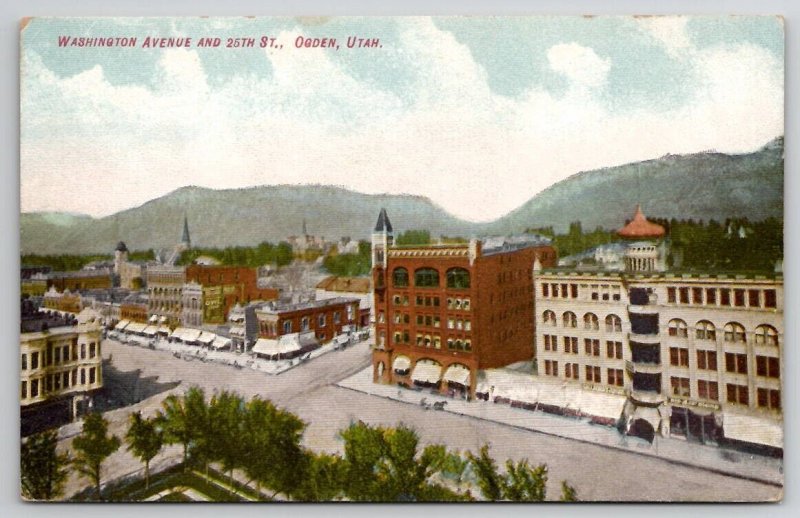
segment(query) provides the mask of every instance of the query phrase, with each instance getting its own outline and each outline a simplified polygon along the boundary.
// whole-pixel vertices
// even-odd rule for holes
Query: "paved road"
[[[233,389],[248,398],[258,394],[295,413],[309,424],[303,439],[306,445],[317,450],[342,451],[343,443],[338,437],[338,431],[358,419],[371,424],[395,425],[402,422],[415,427],[424,442],[442,442],[455,449],[476,451],[484,442],[490,442],[495,459],[527,458],[533,463],[548,463],[550,477],[549,490],[551,497],[557,497],[561,479],[567,479],[577,490],[580,498],[586,500],[707,501],[711,500],[752,501],[774,500],[781,496],[782,490],[776,487],[671,464],[665,461],[512,428],[507,426],[442,412],[426,411],[419,407],[351,391],[332,385],[369,365],[369,348],[363,344],[322,356],[278,376],[209,363],[176,359],[170,353],[127,346],[106,340],[103,351],[105,357],[113,353],[113,366],[123,372],[141,369],[141,376],[157,376],[159,383],[181,381],[180,385],[172,390],[181,392],[191,385],[198,385],[210,393],[219,388]],[[127,415],[133,410],[142,409],[146,415],[157,410],[169,391],[155,395],[134,406],[109,412],[113,432],[123,436]],[[137,470],[141,465],[128,453],[121,450],[108,461],[108,476],[114,477]],[[86,481],[74,477],[69,480],[67,495],[86,485]],[[179,449],[172,447],[155,460],[160,461],[179,455]]]

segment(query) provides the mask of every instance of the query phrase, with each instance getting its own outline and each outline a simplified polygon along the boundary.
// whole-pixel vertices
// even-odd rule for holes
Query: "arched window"
[[[599,330],[599,322],[598,318],[595,314],[591,313],[586,313],[583,318],[584,322],[584,328],[591,330]]]
[[[680,319],[671,319],[668,324],[668,330],[669,336],[685,338],[688,336],[687,326],[686,322]]]
[[[606,332],[622,332],[622,325],[621,318],[614,314],[609,314],[605,319],[606,328]]]
[[[573,328],[577,327],[577,318],[575,314],[571,311],[567,311],[562,315],[563,325],[564,327],[568,327]]]
[[[714,324],[709,321],[703,320],[696,323],[696,338],[702,340],[716,340],[716,330]]]
[[[556,316],[554,312],[550,310],[546,310],[543,314],[543,320],[545,325],[556,326],[557,324],[556,320]]]
[[[760,325],[756,328],[755,335],[755,342],[758,344],[764,344],[778,346],[778,335],[777,331],[774,327],[767,325]]]
[[[407,268],[398,267],[393,270],[393,275],[392,275],[394,287],[408,287],[409,283],[409,277]]]
[[[740,324],[735,322],[730,322],[725,325],[724,330],[724,340],[727,342],[746,342],[746,335],[744,327]]]
[[[452,268],[446,271],[446,278],[447,288],[456,289],[466,289],[470,288],[470,275],[469,271],[463,268]]]
[[[430,268],[420,268],[415,271],[415,286],[420,287],[437,287],[440,285],[439,278],[439,273],[437,270]]]

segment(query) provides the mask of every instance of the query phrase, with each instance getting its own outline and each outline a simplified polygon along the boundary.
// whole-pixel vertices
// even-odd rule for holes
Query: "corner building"
[[[534,235],[476,240],[461,244],[410,246],[394,246],[393,230],[386,211],[382,209],[372,237],[372,254],[376,341],[372,357],[374,382],[438,388],[444,394],[474,397],[478,371],[531,359],[534,355],[533,294],[534,270],[542,266],[551,267],[556,264],[556,254],[548,239]]]

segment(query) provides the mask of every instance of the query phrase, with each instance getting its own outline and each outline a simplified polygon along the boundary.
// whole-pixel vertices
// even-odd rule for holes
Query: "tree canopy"
[[[67,455],[59,454],[56,449],[58,441],[56,431],[52,430],[31,436],[24,440],[21,447],[21,479],[22,493],[25,498],[33,500],[51,500],[61,495],[68,473],[69,459]]]

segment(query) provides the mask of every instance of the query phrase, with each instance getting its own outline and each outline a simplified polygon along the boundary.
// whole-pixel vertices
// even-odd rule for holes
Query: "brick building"
[[[47,275],[47,288],[55,287],[56,291],[63,292],[68,290],[72,292],[95,289],[108,289],[112,287],[112,269],[98,269],[96,270],[84,270],[68,272],[53,272]]]
[[[375,382],[438,386],[443,392],[452,391],[474,395],[478,370],[500,367],[516,362],[530,359],[534,356],[533,285],[534,268],[556,265],[557,255],[548,239],[535,235],[475,240],[462,244],[411,246],[397,246],[393,244],[392,227],[386,212],[382,209],[373,236],[373,264],[374,308],[376,316],[376,344],[373,353],[373,378]]]
[[[268,301],[277,299],[279,295],[278,290],[273,288],[259,288],[257,280],[257,269],[237,266],[226,266],[193,264],[186,268],[186,282],[199,284],[202,288],[202,324],[224,324],[230,311],[237,303],[246,304],[256,300]]]

